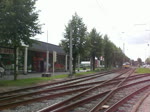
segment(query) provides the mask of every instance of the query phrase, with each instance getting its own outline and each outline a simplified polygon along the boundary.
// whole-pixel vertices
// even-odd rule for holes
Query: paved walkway
[[[42,77],[42,74],[44,73],[29,73],[26,75],[22,75],[24,74],[18,75],[18,78],[16,79],[24,79],[29,78]],[[0,80],[13,80],[14,78],[14,76],[12,75],[6,75],[1,78],[0,76]],[[60,75],[65,74],[69,74],[69,72],[55,72],[54,75]],[[85,72],[88,70],[82,70],[79,72]],[[52,75],[54,74],[52,73],[51,73]],[[77,72],[78,72],[78,71],[77,70]]]

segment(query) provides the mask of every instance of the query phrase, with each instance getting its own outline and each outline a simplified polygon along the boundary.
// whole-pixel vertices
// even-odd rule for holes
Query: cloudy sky
[[[71,19],[75,12],[82,18],[87,27],[89,32],[90,32],[92,28],[96,28],[99,33],[104,34],[108,34],[110,40],[123,49],[123,43],[125,43],[125,54],[130,58],[135,60],[139,57],[144,61],[150,54],[150,46],[147,45],[150,43],[150,6],[149,8],[150,1],[148,0],[37,0],[36,6],[38,10],[42,10],[39,14],[39,20],[41,24],[46,24],[42,26],[42,28],[43,34],[41,35],[36,36],[37,39],[46,42],[47,40],[47,30],[48,32],[48,42],[54,44],[58,45],[59,44],[61,39],[63,39],[63,35],[65,27],[70,19]]]

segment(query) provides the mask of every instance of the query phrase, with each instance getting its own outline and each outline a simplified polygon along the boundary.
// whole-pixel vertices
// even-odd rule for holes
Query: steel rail
[[[26,100],[14,102],[5,104],[5,103],[1,105],[0,106],[0,110],[8,109],[11,108],[16,107],[20,105],[23,105],[35,102],[45,100],[52,98],[58,97],[66,95],[71,94],[75,92],[79,92],[87,89],[89,88],[81,88],[77,90],[73,90],[65,92],[55,94],[49,95],[44,96],[36,98],[33,98]]]
[[[71,86],[69,86],[65,87],[67,86],[58,88],[55,86],[54,88],[56,89],[51,89],[53,88],[43,90],[43,92],[50,92],[48,91],[52,90],[65,89],[71,87],[69,88],[81,86],[87,86],[85,85],[89,86],[88,85],[98,84],[103,82],[106,80],[102,81],[99,81],[82,84],[79,84]],[[128,82],[129,80],[138,79],[144,77],[149,77],[150,75],[150,74],[142,74],[138,75],[134,75],[129,77]],[[3,99],[7,98],[16,97],[21,95],[25,95],[26,94],[22,94],[16,95],[18,94],[14,95],[10,95],[4,96],[0,96],[0,100]],[[116,81],[119,81],[123,79],[124,78],[117,78],[117,79],[110,82],[114,83],[112,82],[116,83]],[[31,94],[33,93],[35,92],[31,92]],[[41,91],[36,91],[39,92]],[[36,92],[35,93],[36,95]]]
[[[31,102],[29,103],[34,102],[35,102],[35,100],[33,101],[28,100],[27,102]],[[43,99],[38,98],[40,99],[37,99],[37,101],[41,101]],[[24,104],[28,104],[26,103],[24,103],[20,102],[20,105]],[[50,95],[48,99],[51,97]],[[13,107],[15,107],[14,105]],[[61,94],[62,94],[62,93],[61,92]],[[48,96],[47,95],[47,97],[48,97]],[[44,98],[45,98],[45,97],[44,96]],[[18,101],[18,103],[19,103],[19,102]]]
[[[147,93],[141,98],[139,100],[134,106],[131,111],[132,112],[137,112],[137,111],[144,101],[150,94],[150,92]],[[145,108],[145,110],[146,110],[146,109]]]
[[[90,75],[86,76],[79,77],[71,79],[69,79],[61,81],[54,82],[46,84],[44,84],[37,86],[33,86],[20,89],[18,89],[10,91],[0,93],[0,95],[2,95],[16,93],[23,91],[25,91],[33,89],[38,89],[42,87],[49,86],[57,84],[66,83],[67,82],[76,80],[85,78],[90,77],[95,75],[99,75],[102,74],[102,75],[106,73],[109,73],[107,74],[112,73],[119,71],[121,70],[112,70],[114,71],[103,72]]]
[[[114,95],[117,90],[117,88],[121,86],[121,84],[122,86],[124,82],[125,83],[128,78],[129,78],[132,73],[133,75],[133,73],[135,70],[134,68],[131,72],[130,74],[129,72],[129,75],[122,80],[116,87],[103,98],[95,107],[90,110],[90,112],[96,112],[100,109],[101,109],[104,104]]]
[[[94,95],[90,97],[77,101],[74,103],[61,107],[61,105],[60,105],[56,108],[50,108],[51,106],[45,108],[38,111],[39,112],[50,112],[48,111],[55,112],[67,112],[71,110],[71,109],[83,104],[87,103],[88,102],[92,101],[97,98],[107,95],[110,91],[110,90],[103,92],[96,95]],[[134,83],[125,85],[118,88],[116,89],[118,90],[129,87],[139,84],[143,83],[148,82],[150,81],[150,79],[148,80],[146,80]]]
[[[77,95],[75,95],[75,96],[64,101],[58,103],[46,108],[47,109],[44,109],[40,112],[46,112],[51,111],[60,107],[64,106],[65,104],[70,102],[76,99],[81,97],[82,96],[95,89],[98,88],[98,87],[103,85],[109,82],[114,79],[115,79],[124,74],[128,72],[130,70],[126,70],[128,71],[125,71],[117,76],[114,77],[114,78],[107,80],[101,84],[90,88],[82,92]]]
[[[71,108],[69,106],[65,106],[67,107],[63,107],[55,110],[52,112],[59,112],[63,111],[64,112],[67,108]],[[72,104],[70,105],[71,107],[72,105]],[[76,104],[74,104],[74,105],[78,105]],[[120,83],[119,82],[119,84],[120,84]],[[90,98],[89,99],[90,101]],[[83,101],[84,103],[84,100]],[[81,103],[81,102],[80,101],[80,103]]]
[[[80,80],[75,82],[68,83],[63,85],[54,86],[54,87],[49,88],[48,90],[47,89],[45,91],[49,91],[50,88],[51,90],[58,90],[57,88],[62,88],[68,86],[68,85],[73,85],[73,84],[79,83],[79,82],[82,82],[82,81],[87,81],[98,77],[100,77],[105,75],[109,75],[110,72],[109,73],[104,73],[104,74],[102,74],[100,76],[98,75],[98,76],[95,76],[91,78],[91,77],[90,78],[84,79],[83,80]],[[6,94],[9,94],[13,92],[11,90],[10,93],[6,92],[2,93],[6,95],[1,96],[0,99],[4,99],[4,98],[10,98],[10,97],[19,96],[17,95],[18,93],[17,94],[16,93],[15,94],[7,95]],[[17,92],[18,90],[16,91]],[[24,89],[23,90],[24,91]],[[69,87],[68,88],[69,88]],[[21,91],[21,90],[20,91]],[[13,91],[14,92],[14,91]]]
[[[138,93],[143,91],[144,90],[149,88],[150,86],[150,85],[146,85],[148,86],[145,86],[141,88],[127,96],[122,99],[116,103],[104,112],[115,112],[116,109],[125,102],[127,101],[132,97]]]
[[[6,108],[15,107],[18,105],[26,104],[30,102],[32,102],[39,101],[43,99],[43,100],[47,98],[46,97],[50,98],[50,97],[55,95],[51,95],[42,97],[39,98],[35,98],[37,99],[32,101],[32,98],[31,100],[23,101],[25,103],[20,102],[16,102],[11,104],[2,105],[0,108],[1,110],[1,108],[5,108],[8,107]],[[75,91],[76,91],[76,90],[75,89]],[[61,95],[62,95],[62,94],[61,93]]]
[[[49,89],[38,91],[25,94],[22,94],[14,96],[10,97],[12,96],[2,98],[0,99],[0,103],[8,102],[16,100],[16,99],[25,97],[30,96],[37,95],[43,93],[54,91],[58,90],[71,89],[69,88],[81,87],[89,85],[88,86],[90,85],[91,86],[87,88],[93,87],[92,86],[92,84],[98,84],[103,82],[105,81],[101,81],[97,82],[94,82],[86,84],[82,84],[70,86],[67,86],[55,88],[50,89],[52,88]],[[105,86],[101,85],[104,86],[102,87],[114,84],[119,83],[118,81],[114,82],[110,82],[104,85]]]
[[[9,102],[15,100],[19,98],[23,98],[24,97],[36,95],[49,92],[54,91],[67,89],[79,87],[88,86],[90,85],[91,86],[94,84],[98,84],[104,82],[102,81],[98,81],[96,82],[88,83],[84,84],[80,84],[71,86],[67,86],[58,88],[49,89],[33,92],[32,92],[24,94],[17,95],[13,96],[11,95],[8,97],[4,97],[2,98],[1,96],[0,103]],[[119,83],[122,78],[121,79],[117,79],[114,81],[108,83],[103,86],[104,87],[105,86],[109,86],[110,85]],[[134,77],[133,78],[133,76],[129,78],[128,81],[130,80],[134,80],[132,79],[134,78],[135,81],[136,78],[138,78],[136,79],[143,77],[143,76],[138,77]]]
[[[19,89],[17,90],[11,91],[0,93],[0,95],[9,94],[10,94],[12,95],[10,95],[0,96],[0,99],[12,97],[14,96],[18,96],[19,95],[13,94],[13,96],[11,93],[15,92],[16,93],[20,91],[25,91],[25,90],[29,88],[24,88],[23,89]],[[141,74],[132,76],[133,77],[142,77],[144,75],[145,77],[145,74]],[[57,81],[56,83],[52,83],[52,85],[55,84],[59,83]],[[36,90],[36,87],[32,88],[30,88],[28,89],[34,89],[35,88]],[[55,86],[54,88],[58,87],[62,87],[60,86]],[[37,86],[37,88],[41,87],[41,85],[39,86]],[[46,84],[42,85],[42,86],[46,85],[47,87],[47,84]],[[121,78],[120,79],[116,79],[116,80],[120,80]],[[64,86],[66,85],[61,85]],[[48,85],[50,85],[49,83]],[[94,73],[94,75],[95,75],[95,74]],[[84,75],[84,77],[85,77],[85,76]],[[52,88],[53,88],[53,87],[52,86]]]
[[[68,89],[69,88],[78,87],[82,87],[87,84],[83,84],[81,85],[77,85],[71,86],[60,88],[49,89],[41,91],[33,92],[29,93],[16,96],[14,96],[6,98],[0,99],[0,103],[9,102],[13,101],[17,99],[29,96],[38,95],[42,93],[45,93],[58,90],[63,90],[67,88]],[[118,84],[120,82],[110,82],[104,85],[98,87],[103,87],[115,84]],[[86,87],[87,89],[93,86],[90,84],[91,86],[90,87]]]

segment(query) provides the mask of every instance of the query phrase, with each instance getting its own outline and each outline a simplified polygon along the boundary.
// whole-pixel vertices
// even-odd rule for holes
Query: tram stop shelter
[[[55,51],[57,54],[57,58],[55,63],[54,64],[55,68],[54,66],[56,72],[62,72],[67,71],[68,67],[68,57],[63,49],[59,46],[52,44],[44,42],[38,41],[36,39],[35,43],[32,44],[32,46],[23,46],[23,48],[19,49],[19,67],[18,65],[19,72],[26,74],[29,73],[41,72],[45,72],[46,70],[46,62],[48,58],[48,69],[47,73],[48,72],[52,72],[53,64],[53,52]],[[13,48],[9,48],[1,46],[0,49],[0,60],[1,64],[3,64],[7,70],[12,70],[13,72],[14,64],[14,50]],[[47,51],[48,53],[48,57],[47,56]]]

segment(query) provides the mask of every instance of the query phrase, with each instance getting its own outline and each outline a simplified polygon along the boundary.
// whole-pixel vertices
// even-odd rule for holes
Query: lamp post
[[[46,48],[47,46],[46,57],[46,74],[49,70],[49,65],[48,67],[49,63],[49,56],[48,43],[48,29],[47,32],[47,44]]]

